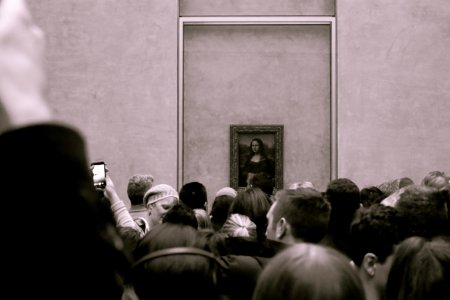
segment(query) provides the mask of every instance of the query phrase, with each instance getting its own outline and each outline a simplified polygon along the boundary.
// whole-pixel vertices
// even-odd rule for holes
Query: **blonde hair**
[[[231,237],[247,237],[255,239],[257,238],[256,228],[256,224],[253,222],[251,220],[248,216],[240,214],[231,214],[226,221],[222,227],[221,231]]]
[[[196,219],[197,219],[198,227],[197,227],[199,231],[213,231],[212,223],[208,214],[204,209],[193,209]]]

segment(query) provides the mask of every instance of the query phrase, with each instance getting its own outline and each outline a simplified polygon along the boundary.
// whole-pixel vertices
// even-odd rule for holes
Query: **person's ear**
[[[378,257],[375,254],[371,253],[366,253],[363,259],[361,266],[364,270],[370,277],[374,277],[376,273],[376,265],[378,261]]]
[[[277,223],[276,230],[275,235],[276,233],[276,238],[277,240],[281,240],[286,234],[288,224],[285,218],[281,218]]]
[[[352,259],[349,263],[351,267],[355,270],[358,270],[358,268],[354,261]]]

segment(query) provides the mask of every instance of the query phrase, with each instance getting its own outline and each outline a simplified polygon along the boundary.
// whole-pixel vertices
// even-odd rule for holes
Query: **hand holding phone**
[[[106,187],[106,167],[104,162],[100,161],[101,162],[95,162],[91,163],[91,168],[93,179],[94,185],[97,189],[98,188],[102,189]]]

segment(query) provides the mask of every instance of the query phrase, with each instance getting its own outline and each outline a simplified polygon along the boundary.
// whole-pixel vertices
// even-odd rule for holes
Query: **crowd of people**
[[[450,299],[450,251],[449,200],[450,178],[442,171],[430,171],[419,184],[405,177],[360,189],[350,178],[331,179],[325,191],[318,191],[310,181],[291,184],[288,188],[275,191],[252,184],[238,191],[226,185],[217,192],[210,207],[205,187],[200,181],[185,183],[179,191],[149,174],[137,174],[130,177],[127,192],[131,205],[129,209],[118,195],[112,178],[107,174],[105,188],[95,188],[87,159],[83,138],[76,128],[55,121],[45,100],[44,35],[33,22],[24,0],[1,0],[0,5],[0,158],[3,205],[6,212],[1,219],[4,226],[2,263],[4,292],[16,298],[69,299],[112,299],[135,300],[160,299],[355,299]]]

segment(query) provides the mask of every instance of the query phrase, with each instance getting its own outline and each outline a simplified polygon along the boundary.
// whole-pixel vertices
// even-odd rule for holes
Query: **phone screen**
[[[106,185],[106,175],[105,164],[102,162],[91,163],[92,168],[92,172],[94,184],[95,187],[104,188]]]

